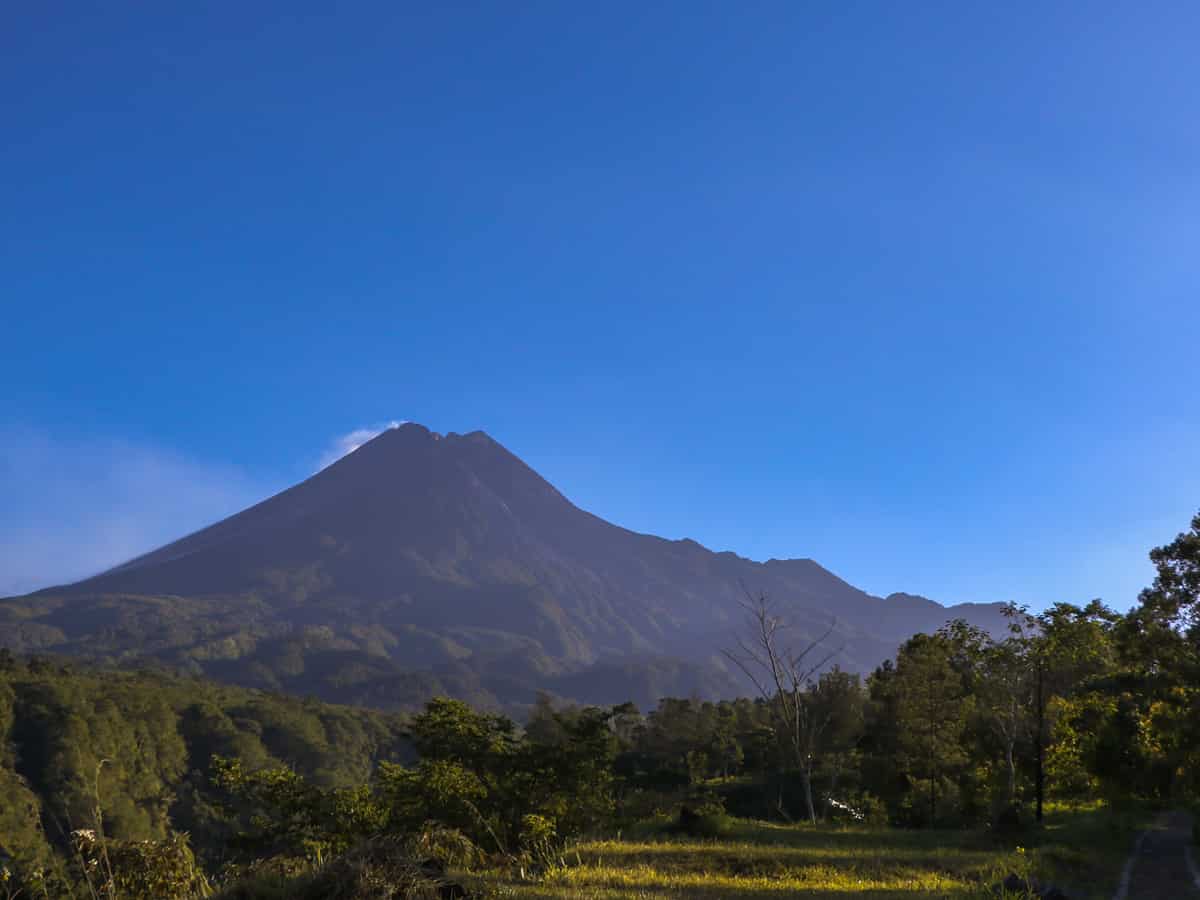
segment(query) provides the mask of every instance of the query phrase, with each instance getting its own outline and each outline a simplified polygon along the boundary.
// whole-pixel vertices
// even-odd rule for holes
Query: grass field
[[[723,838],[707,840],[684,838],[662,833],[621,839],[585,841],[570,847],[562,862],[536,881],[524,881],[503,873],[489,873],[477,881],[498,897],[579,900],[642,900],[671,897],[716,900],[794,896],[840,898],[991,897],[988,887],[1010,873],[1028,873],[1066,888],[1072,898],[1110,898],[1140,819],[1095,808],[1087,810],[1053,810],[1043,827],[1004,839],[982,831],[910,831],[884,828],[788,826],[737,820]]]

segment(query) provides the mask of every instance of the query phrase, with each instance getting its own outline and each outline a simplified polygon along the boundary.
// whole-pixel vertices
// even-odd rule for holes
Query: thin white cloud
[[[159,447],[117,440],[67,441],[41,431],[0,428],[0,584],[0,596],[9,596],[77,580],[96,574],[237,512],[282,489],[286,484],[265,482],[236,467],[198,461]],[[346,455],[385,430],[401,426],[403,419],[358,429],[337,438],[322,457],[321,469]]]
[[[322,457],[318,469],[323,469],[355,450],[383,432],[404,425],[407,420],[392,420],[381,424],[358,428],[336,439]]]
[[[160,448],[121,441],[92,440],[78,441],[61,440],[41,432],[2,429],[0,433],[0,495],[5,513],[0,518],[0,597],[73,581],[95,574],[245,508],[276,491],[282,485],[262,483],[237,467],[200,462]]]

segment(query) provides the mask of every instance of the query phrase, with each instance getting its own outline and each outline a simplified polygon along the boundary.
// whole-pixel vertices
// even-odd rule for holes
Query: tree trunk
[[[802,785],[806,806],[807,815],[811,823],[815,825],[817,820],[811,787],[811,774],[807,768],[802,768],[801,773]]]
[[[776,808],[783,820],[790,824],[794,821],[787,811],[783,801],[783,791],[782,786],[778,792]]]
[[[1016,785],[1016,770],[1014,754],[1014,739],[1010,736],[1006,741],[1006,760],[1008,771],[1007,794],[1007,803],[1010,807],[1015,803]]]

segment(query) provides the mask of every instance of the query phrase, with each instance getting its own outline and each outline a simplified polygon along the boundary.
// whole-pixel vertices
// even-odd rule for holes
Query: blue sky
[[[735,3],[292,4],[90,4],[12,9],[0,34],[0,83],[5,85],[1,221],[0,592],[76,578],[219,517],[309,474],[348,433],[403,418],[443,431],[488,430],[583,506],[617,523],[758,558],[811,556],[865,590],[921,592],[940,601],[1107,601],[1124,609],[1152,575],[1145,551],[1175,535],[1200,505],[1200,252],[1199,8],[1193,4]]]

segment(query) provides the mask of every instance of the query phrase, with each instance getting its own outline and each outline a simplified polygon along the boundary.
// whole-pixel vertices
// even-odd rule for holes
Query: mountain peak
[[[389,426],[340,458],[331,468],[352,459],[360,463],[382,452],[389,452],[428,445],[441,440],[443,436],[421,424],[412,422],[405,422]]]
[[[397,438],[413,438],[440,439],[441,435],[421,424],[413,422],[406,421],[386,428],[362,446],[381,440],[393,440]]]
[[[352,693],[383,703],[402,672],[415,670],[488,682],[508,702],[524,702],[535,688],[549,688],[548,673],[593,679],[600,697],[619,702],[623,688],[610,684],[613,665],[664,658],[709,667],[742,619],[744,590],[780,601],[804,634],[817,634],[837,623],[838,665],[867,672],[914,631],[936,629],[955,613],[989,624],[996,617],[984,609],[948,610],[929,601],[894,594],[888,601],[862,592],[808,558],[751,561],[731,552],[716,554],[692,540],[673,542],[616,526],[578,508],[529,466],[483,431],[438,433],[410,421],[387,429],[312,477],[236,515],[82,583],[45,591],[35,621],[20,611],[20,630],[45,649],[66,652],[145,655],[251,680],[283,659],[280,641],[308,641],[317,627],[330,643],[296,672],[270,686],[321,686],[326,697],[347,697],[318,674],[344,662],[346,679],[368,664],[379,669],[378,694]],[[716,683],[679,680],[655,689],[683,695]],[[6,620],[0,605],[0,633]]]
[[[392,446],[403,444],[415,445],[444,441],[448,444],[460,443],[501,446],[483,430],[478,430],[462,433],[452,431],[441,434],[417,422],[404,422],[390,426],[362,444],[352,452],[357,452],[371,445]]]

